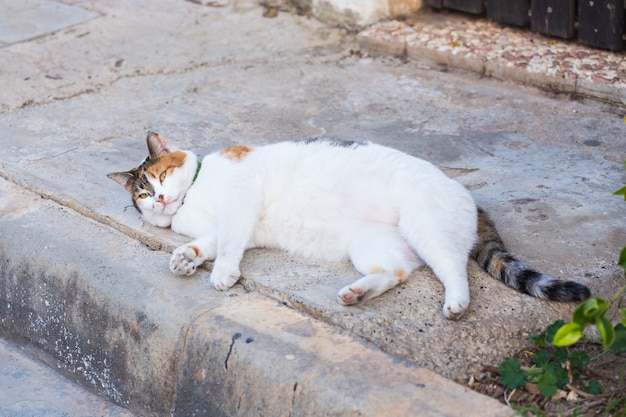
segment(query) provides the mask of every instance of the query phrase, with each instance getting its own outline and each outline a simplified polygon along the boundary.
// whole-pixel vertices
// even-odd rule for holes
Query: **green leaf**
[[[537,383],[537,388],[541,394],[547,397],[551,397],[556,394],[558,389],[557,384],[557,378],[554,373],[548,370],[543,373],[539,379]]]
[[[562,364],[566,362],[569,358],[569,352],[567,348],[565,347],[556,347],[554,354],[554,361],[558,364]]]
[[[615,339],[615,331],[612,324],[609,320],[604,317],[599,317],[596,321],[596,327],[601,337],[603,345],[605,349],[609,348],[613,343]]]
[[[626,247],[624,247],[620,253],[619,260],[618,258],[618,263],[622,268],[626,270]],[[625,198],[626,200],[626,196],[625,194]],[[626,189],[626,187],[623,188]]]
[[[532,383],[536,383],[541,376],[543,372],[542,368],[537,368],[533,367],[528,370],[527,374],[527,381]]]
[[[603,316],[607,311],[609,306],[608,302],[600,298],[589,298],[578,306],[573,315],[572,321],[583,327],[587,325],[595,322],[597,318]]]
[[[557,320],[546,328],[547,329],[538,335],[531,336],[531,340],[532,340],[534,344],[541,346],[545,346],[552,343],[555,333],[566,323],[562,320]]]
[[[545,332],[542,332],[542,333],[530,336],[530,341],[537,346],[546,346],[546,342],[545,338],[546,338]]]
[[[581,326],[585,326],[593,322],[593,317],[590,319],[586,314],[588,310],[592,308],[597,307],[597,298],[590,298],[579,305],[574,312],[572,318],[573,322],[578,324]]]
[[[589,381],[589,382],[583,389],[584,392],[594,395],[599,395],[601,392],[601,387],[597,380],[593,379]]]
[[[615,351],[619,353],[626,353],[626,327],[623,323],[619,323],[614,326],[615,334],[615,339],[613,343],[609,347],[609,349]]]
[[[544,374],[548,374],[554,377],[554,382],[558,388],[560,388],[569,382],[569,377],[566,369],[561,366],[561,364],[552,362],[543,366],[542,369]]]
[[[527,372],[521,370],[521,365],[519,361],[513,358],[511,358],[499,365],[498,372],[502,385],[509,389],[514,389],[518,388],[522,386],[526,383],[527,376]]]
[[[626,186],[618,190],[613,193],[615,195],[622,195],[624,196],[624,200],[626,200]]]
[[[578,341],[582,336],[584,326],[577,323],[566,323],[556,333],[552,342],[553,345],[562,347],[571,345]]]
[[[539,350],[533,354],[532,359],[533,363],[537,365],[537,366],[541,366],[548,362],[551,359],[552,355],[551,353],[545,350]]]
[[[586,365],[591,361],[587,352],[583,350],[584,351],[576,351],[571,353],[570,356],[570,362],[573,369],[578,369],[582,370],[584,367]]]

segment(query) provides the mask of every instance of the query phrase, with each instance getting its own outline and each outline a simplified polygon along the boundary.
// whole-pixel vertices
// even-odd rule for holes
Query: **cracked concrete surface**
[[[537,268],[558,277],[571,278],[588,285],[596,296],[609,297],[624,280],[615,262],[620,248],[626,244],[623,201],[610,194],[625,183],[623,162],[626,158],[623,112],[619,107],[560,96],[459,71],[440,72],[423,63],[356,54],[354,38],[309,19],[281,13],[276,19],[265,19],[254,2],[234,1],[226,8],[210,8],[184,1],[162,0],[149,2],[76,0],[67,3],[97,13],[99,17],[37,39],[0,48],[0,79],[11,80],[0,100],[0,174],[10,186],[2,187],[3,244],[14,257],[23,256],[9,245],[56,245],[60,264],[79,265],[87,260],[70,256],[81,249],[66,242],[68,236],[81,243],[91,239],[80,229],[54,237],[55,209],[97,222],[94,240],[113,228],[124,233],[102,241],[103,252],[83,256],[108,271],[105,279],[99,274],[77,280],[91,290],[92,303],[109,303],[113,313],[131,314],[130,323],[144,314],[155,324],[168,315],[154,304],[155,299],[174,313],[188,305],[219,316],[194,317],[183,342],[167,340],[168,351],[198,359],[203,365],[180,382],[191,396],[200,381],[238,383],[224,371],[241,372],[250,364],[260,376],[263,365],[257,357],[235,367],[227,349],[254,356],[254,346],[263,346],[276,361],[284,361],[290,378],[274,380],[281,389],[272,399],[291,403],[296,375],[299,389],[309,396],[301,376],[307,373],[277,346],[316,339],[290,327],[277,332],[270,318],[288,312],[290,326],[302,318],[350,340],[350,346],[367,346],[362,357],[411,365],[399,371],[409,380],[421,367],[464,384],[468,375],[517,352],[530,335],[558,318],[568,318],[575,306],[540,301],[514,292],[469,263],[472,304],[464,319],[453,323],[441,317],[442,287],[427,268],[418,269],[404,285],[358,307],[342,307],[334,301],[337,291],[356,277],[349,264],[322,264],[263,249],[250,250],[243,259],[241,284],[223,294],[203,285],[207,270],[190,281],[171,276],[167,270],[168,253],[186,238],[142,223],[124,191],[105,174],[134,166],[145,156],[145,131],[153,129],[180,146],[201,155],[231,144],[259,145],[282,140],[318,136],[379,142],[434,162],[470,189],[478,203],[490,212],[511,250]],[[50,204],[50,242],[40,242],[31,230],[20,235],[17,230],[40,227],[34,199],[9,198],[17,189],[44,197]],[[129,352],[140,357],[142,336],[152,344],[151,336],[134,333],[127,341]],[[329,354],[298,343],[304,357],[324,362]],[[114,304],[116,290],[125,304],[129,293],[138,294],[137,308]],[[284,338],[247,345],[244,340],[261,334]],[[260,308],[266,320],[255,325],[246,308]],[[366,362],[367,376],[384,382],[373,363]],[[406,386],[400,390],[416,401],[421,390]],[[112,259],[122,279],[99,263]],[[142,403],[160,410],[170,405],[164,399],[162,404]],[[156,378],[169,393],[177,388]],[[220,370],[215,376],[201,372],[212,367]],[[144,399],[134,391],[128,396],[140,403]],[[310,371],[318,377],[333,367]],[[121,250],[128,250],[135,257],[125,260]],[[487,402],[496,416],[503,411]],[[131,246],[138,241],[153,250]],[[138,265],[149,269],[149,273],[138,272]],[[114,335],[123,338],[123,325]],[[237,308],[247,313],[238,320]]]
[[[294,52],[301,54],[299,38],[277,35],[299,29],[299,25],[310,25],[309,48],[329,44],[338,39],[338,33],[311,22],[295,22],[286,20],[256,19],[252,21],[245,17],[258,6],[253,3],[237,2],[227,9],[171,4],[147,4],[140,7],[120,2],[104,2],[96,3],[73,0],[72,4],[99,14],[100,18],[50,34],[44,38],[37,38],[30,42],[16,44],[3,50],[4,62],[0,77],[13,80],[13,87],[0,98],[0,111],[75,97],[84,94],[97,94],[101,89],[122,79],[153,75],[182,73],[205,67],[218,67],[239,62],[243,64],[266,61],[269,56],[278,57]],[[232,42],[233,36],[252,36],[256,42]]]

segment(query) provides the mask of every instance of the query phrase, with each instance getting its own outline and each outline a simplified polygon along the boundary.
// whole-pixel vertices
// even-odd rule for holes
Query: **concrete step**
[[[0,179],[0,194],[5,202],[0,230],[1,275],[0,286],[0,321],[5,333],[27,341],[35,347],[39,358],[62,373],[73,376],[90,389],[140,415],[206,416],[265,415],[279,416],[346,415],[356,414],[365,416],[456,415],[496,416],[514,414],[496,401],[477,394],[426,369],[384,353],[368,342],[289,308],[268,297],[239,288],[225,294],[207,289],[199,280],[174,277],[166,269],[168,253],[153,251],[123,234],[46,199]]]

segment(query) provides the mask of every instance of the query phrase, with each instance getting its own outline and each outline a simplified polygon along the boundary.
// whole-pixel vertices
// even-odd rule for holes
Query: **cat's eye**
[[[150,195],[147,193],[141,193],[143,194],[139,194],[138,198],[143,199],[147,198]]]
[[[161,173],[160,177],[160,181],[163,182],[165,180],[166,176],[166,172],[165,171]]]

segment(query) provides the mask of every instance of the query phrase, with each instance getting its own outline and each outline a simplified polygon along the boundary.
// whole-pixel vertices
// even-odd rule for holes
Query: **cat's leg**
[[[340,290],[338,296],[339,302],[344,305],[350,305],[374,298],[394,287],[406,281],[410,273],[422,264],[421,260],[398,233],[394,231],[378,233],[352,241],[349,248],[349,257],[356,269],[365,276]]]
[[[170,261],[170,270],[179,275],[192,275],[195,271],[197,267],[207,260],[214,260],[216,256],[216,238],[215,234],[207,234],[185,245],[179,247],[173,251]]]
[[[447,248],[439,248],[434,247],[420,251],[420,255],[430,267],[443,285],[445,290],[445,295],[443,309],[443,315],[447,318],[455,320],[461,317],[468,307],[470,302],[470,297],[468,280],[467,275],[467,254],[456,252]]]
[[[452,219],[444,220],[431,216],[411,223],[410,227],[406,226],[406,219],[401,217],[400,228],[404,230],[407,240],[421,258],[432,270],[444,287],[445,295],[443,309],[443,315],[447,318],[456,320],[461,317],[468,307],[470,302],[470,297],[467,273],[468,254],[473,244],[473,238],[474,234],[471,223],[456,222]]]
[[[241,275],[239,266],[244,253],[250,246],[250,242],[259,218],[259,201],[253,193],[246,198],[242,194],[235,196],[232,202],[224,202],[218,217],[217,244],[217,252],[210,279],[213,286],[219,290],[225,290],[233,286],[239,279]]]

